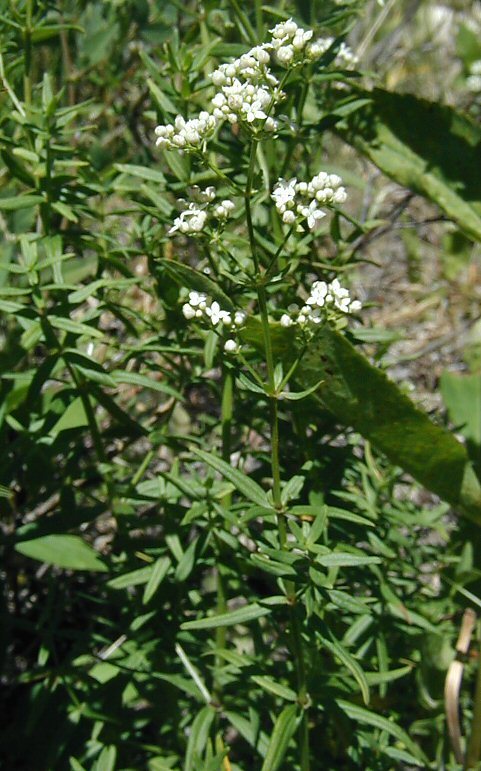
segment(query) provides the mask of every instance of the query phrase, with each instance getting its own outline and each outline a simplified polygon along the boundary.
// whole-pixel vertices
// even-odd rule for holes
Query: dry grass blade
[[[459,695],[464,667],[464,661],[455,658],[450,664],[446,678],[444,691],[445,701],[445,709],[448,727],[449,736],[456,760],[460,764],[464,764],[464,752],[462,746],[462,737],[459,718]],[[467,654],[469,647],[473,630],[476,622],[476,615],[474,611],[468,608],[464,612],[460,630],[456,646],[456,651],[463,656]]]

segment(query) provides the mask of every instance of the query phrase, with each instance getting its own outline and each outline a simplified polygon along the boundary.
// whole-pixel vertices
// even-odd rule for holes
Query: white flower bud
[[[288,46],[283,46],[277,51],[277,55],[278,61],[282,64],[289,64],[293,60],[294,56],[294,48],[290,45],[286,45]]]
[[[228,339],[225,343],[224,346],[224,350],[228,353],[234,353],[238,351],[238,345],[236,341],[232,339]]]

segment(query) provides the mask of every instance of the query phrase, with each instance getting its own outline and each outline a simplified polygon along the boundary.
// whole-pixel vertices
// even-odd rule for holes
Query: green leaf
[[[150,565],[116,577],[107,582],[107,587],[114,589],[123,589],[138,585],[146,584],[150,579],[152,575],[152,565]]]
[[[349,552],[332,552],[332,553],[316,557],[316,563],[317,563],[325,567],[352,567],[361,565],[378,564],[382,561],[378,557],[374,557],[354,554]]]
[[[75,367],[86,379],[94,381],[109,387],[115,387],[116,383],[113,379],[104,369],[99,363],[90,357],[75,350],[66,350],[63,355],[64,360]]]
[[[404,677],[412,672],[413,668],[412,666],[405,666],[403,667],[382,672],[365,672],[365,677],[368,684],[374,686],[393,681]]]
[[[220,614],[197,620],[183,623],[180,629],[189,630],[209,629],[220,627],[226,627],[249,622],[270,614],[270,610],[255,603],[226,613]]]
[[[295,475],[285,483],[282,489],[281,494],[281,501],[285,506],[289,501],[297,499],[304,485],[305,477],[299,475]]]
[[[61,432],[67,430],[83,427],[88,425],[88,418],[81,398],[77,397],[67,408],[63,414],[50,430],[50,436],[55,437]]]
[[[235,486],[237,490],[243,494],[247,499],[262,507],[271,508],[268,496],[265,492],[255,481],[239,470],[234,468],[218,457],[203,451],[196,448],[192,448],[193,453],[218,472]]]
[[[131,164],[115,164],[115,168],[121,172],[142,179],[159,183],[160,184],[165,185],[165,176],[161,171],[148,167]]]
[[[213,299],[218,301],[223,310],[234,311],[234,306],[231,300],[218,286],[215,282],[203,273],[186,265],[177,262],[173,260],[164,260],[161,265],[164,270],[170,274],[181,287],[186,287],[191,290],[202,292],[206,294]]]
[[[275,771],[281,766],[287,751],[290,742],[296,730],[298,721],[298,709],[296,705],[290,705],[283,710],[279,715],[275,723],[261,771]]]
[[[385,731],[402,743],[412,753],[414,757],[426,763],[426,768],[429,765],[422,751],[415,742],[411,740],[407,733],[395,723],[382,716],[372,712],[342,699],[337,699],[336,702],[343,712],[351,719],[363,724],[369,725],[382,731]]]
[[[110,375],[115,384],[128,384],[152,390],[170,395],[181,401],[183,400],[182,394],[169,385],[152,377],[134,372],[129,372],[121,370],[114,370]]]
[[[481,166],[481,128],[451,107],[427,101],[408,94],[393,93],[380,89],[364,93],[370,103],[357,110],[335,129],[338,134],[365,155],[387,175],[397,182],[426,197],[434,202],[469,235],[481,240],[481,177],[479,173]]]
[[[171,560],[167,557],[160,557],[150,569],[151,573],[145,588],[142,601],[144,605],[148,603],[154,595],[165,577],[171,564]]]
[[[154,100],[161,111],[175,115],[178,113],[178,109],[176,107],[163,91],[157,86],[151,78],[147,78],[146,82],[150,92]]]
[[[16,544],[15,549],[20,553],[30,558],[66,569],[104,572],[108,570],[107,566],[100,560],[95,550],[86,543],[81,537],[73,535],[62,535],[49,535]]]
[[[369,704],[370,696],[368,683],[364,672],[359,664],[356,660],[339,642],[334,639],[330,640],[323,637],[322,640],[323,645],[335,656],[339,659],[354,677],[360,688],[365,705]]]
[[[0,198],[0,211],[14,211],[33,207],[44,202],[44,198],[39,195],[24,195],[26,194],[17,196],[4,198]]]
[[[296,401],[301,400],[314,393],[322,383],[322,380],[317,383],[302,391],[298,392],[285,391],[280,394],[279,398],[292,401]]]
[[[113,745],[108,745],[103,748],[100,754],[92,768],[92,771],[115,771],[116,760],[117,758],[117,748]]]
[[[450,419],[464,436],[478,447],[481,447],[481,374],[456,374],[445,371],[441,376],[440,383],[441,393],[445,404],[448,410]]]
[[[414,405],[381,370],[377,369],[338,332],[326,326],[320,331],[301,361],[296,377],[304,384],[315,382],[324,374],[324,382],[316,393],[319,403],[335,415],[341,424],[352,426],[393,462],[411,474],[422,484],[453,505],[462,507],[463,511],[476,522],[481,523],[481,488],[465,448],[445,429],[434,424],[425,413],[418,409]]]
[[[200,762],[200,756],[203,753],[208,741],[210,729],[216,715],[216,710],[210,706],[205,706],[197,715],[193,722],[188,741],[185,759],[184,771],[197,771],[201,767]]]
[[[263,689],[288,701],[297,702],[297,696],[296,692],[272,679],[271,677],[265,676],[252,676],[251,679]]]
[[[80,220],[72,208],[72,207],[65,203],[60,201],[56,201],[52,203],[52,208],[56,211],[63,217],[72,222],[76,223]]]
[[[86,336],[94,338],[102,339],[104,336],[103,332],[89,325],[74,321],[68,318],[55,316],[49,316],[48,319],[51,325],[54,327],[67,332],[73,333],[80,336]]]
[[[224,712],[226,718],[251,747],[255,748],[260,753],[261,757],[265,757],[268,747],[268,738],[264,731],[258,729],[259,718],[254,714],[254,720],[248,720],[244,715],[229,711]],[[251,709],[250,714],[252,719],[253,712]]]

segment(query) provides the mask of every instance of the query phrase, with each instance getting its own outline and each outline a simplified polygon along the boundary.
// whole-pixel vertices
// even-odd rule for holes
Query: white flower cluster
[[[313,30],[305,30],[298,26],[293,20],[289,20],[278,24],[271,30],[272,38],[270,46],[278,62],[284,66],[289,67],[318,59],[324,55],[334,43],[334,37],[318,38],[312,42]],[[348,46],[342,41],[334,61],[336,65],[345,67],[352,66],[356,63],[357,59]]]
[[[205,293],[194,291],[189,291],[188,302],[182,306],[182,311],[184,316],[187,320],[198,319],[202,319],[206,321],[213,327],[222,330],[227,329],[235,331],[244,325],[247,315],[244,311],[238,310],[232,313],[221,308],[220,304],[216,301],[211,301]],[[232,353],[236,352],[240,348],[234,339],[230,338],[224,343],[224,351]]]
[[[155,132],[157,136],[156,145],[164,149],[177,149],[189,151],[193,151],[201,149],[205,143],[214,133],[217,123],[214,116],[203,110],[198,117],[186,121],[182,116],[178,115],[175,119],[174,124],[160,125],[156,127]]]
[[[209,186],[204,190],[197,188],[193,188],[193,195],[195,200],[187,203],[184,199],[179,199],[179,203],[185,207],[179,216],[174,221],[172,228],[168,231],[168,235],[172,235],[177,231],[183,234],[194,235],[203,231],[210,217],[215,217],[221,224],[225,222],[235,208],[234,203],[228,199],[215,203],[216,191],[213,186]]]
[[[320,281],[315,281],[311,288],[311,293],[304,306],[300,307],[295,304],[289,306],[289,312],[282,315],[280,322],[282,326],[289,327],[296,324],[302,327],[319,324],[329,315],[339,313],[354,313],[362,308],[360,301],[351,299],[349,292],[346,288],[342,287],[338,279],[334,279],[330,284]]]
[[[474,92],[481,92],[481,60],[477,60],[471,64],[470,69],[470,74],[466,80],[466,84],[468,89]]]
[[[198,117],[187,120],[180,116],[176,117],[174,123],[156,126],[157,145],[165,149],[177,149],[187,152],[201,151],[221,123],[227,121],[233,124],[241,123],[256,132],[262,131],[273,132],[277,127],[277,121],[269,114],[285,96],[279,86],[279,82],[269,69],[272,58],[286,68],[313,61],[324,55],[334,42],[334,37],[320,38],[312,41],[314,31],[301,29],[293,19],[277,24],[271,31],[271,38],[268,42],[254,47],[234,61],[222,65],[212,73],[211,80],[218,90],[210,102],[211,111],[202,111]],[[334,63],[346,67],[354,64],[356,60],[349,47],[341,43]]]
[[[267,45],[255,47],[239,58],[230,63],[221,65],[211,76],[212,81],[219,90],[212,100],[213,114],[218,121],[228,120],[232,124],[245,123],[259,127],[258,121],[261,121],[260,127],[267,131],[275,131],[277,127],[277,122],[267,114],[283,96],[277,79],[269,70],[270,57]]]
[[[310,230],[316,230],[321,219],[325,216],[325,212],[319,208],[319,204],[328,205],[343,203],[347,197],[346,191],[342,184],[342,180],[338,175],[320,171],[309,183],[299,182],[295,178],[290,180],[279,179],[272,193],[272,198],[280,215],[285,224],[293,225],[297,223],[300,230],[302,230],[301,221],[307,221],[307,225]]]

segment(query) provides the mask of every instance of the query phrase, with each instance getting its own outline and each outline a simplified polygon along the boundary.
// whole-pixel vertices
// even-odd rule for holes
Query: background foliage
[[[312,769],[459,768],[446,735],[443,685],[465,606],[479,606],[480,447],[479,248],[481,221],[479,95],[466,88],[473,64],[481,58],[480,19],[467,3],[280,2],[271,7],[238,2],[12,2],[0,13],[1,47],[0,298],[2,349],[0,356],[0,498],[3,578],[1,644],[4,722],[0,736],[2,761],[7,769],[196,769],[298,768],[303,724],[310,730]],[[307,176],[322,167],[340,173],[353,192],[345,213],[335,213],[314,244],[299,239],[270,298],[277,309],[295,277],[347,275],[368,309],[349,331],[325,328],[308,350],[296,375],[296,388],[313,390],[304,399],[280,401],[283,502],[290,509],[288,550],[281,548],[272,505],[268,397],[236,380],[232,416],[226,414],[226,375],[239,376],[239,366],[224,359],[215,334],[193,332],[181,314],[182,287],[201,289],[235,303],[245,290],[224,264],[224,284],[216,288],[202,272],[205,256],[191,243],[172,242],[166,235],[185,185],[217,179],[189,157],[155,151],[153,127],[202,104],[212,63],[241,54],[278,21],[291,15],[302,25],[348,40],[360,56],[359,73],[312,73],[309,91],[293,80],[286,111],[305,120],[299,131],[268,146],[256,184],[276,177],[284,157]],[[400,264],[409,284],[404,303],[434,326],[463,321],[463,345],[436,361],[434,381],[425,385],[430,361],[401,346],[426,330],[382,317],[398,290],[394,279]],[[214,148],[230,178],[243,181],[245,162],[234,134]],[[477,655],[471,654],[461,698],[465,732],[469,736]],[[263,368],[264,352],[259,324],[254,318],[243,333],[251,364]],[[274,351],[287,370],[295,354],[295,340],[273,323]],[[279,233],[259,206],[255,230],[267,255]],[[225,235],[233,262],[245,260],[249,245],[239,232]],[[294,605],[285,589],[292,582],[298,597]],[[299,692],[301,658],[306,689]]]

